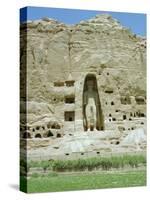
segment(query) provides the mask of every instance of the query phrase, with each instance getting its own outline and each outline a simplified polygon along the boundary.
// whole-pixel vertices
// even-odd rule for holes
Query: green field
[[[146,171],[144,170],[139,171],[133,170],[135,171],[121,172],[114,172],[102,172],[90,173],[88,174],[84,172],[85,173],[79,174],[57,174],[57,173],[51,176],[47,176],[43,177],[42,176],[38,177],[32,177],[28,180],[27,189],[28,193],[41,192],[50,192],[63,191],[76,190],[95,189],[106,188],[127,187],[138,186],[142,186],[146,185]]]

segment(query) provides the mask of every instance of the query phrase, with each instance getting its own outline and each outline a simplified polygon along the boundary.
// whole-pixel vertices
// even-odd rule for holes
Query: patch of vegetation
[[[133,156],[123,155],[125,156],[113,157],[99,157],[84,159],[61,161],[60,160],[53,162],[52,167],[53,170],[56,171],[79,171],[90,170],[88,171],[99,169],[105,170],[109,170],[112,168],[119,169],[117,168],[122,168],[130,166],[131,167],[138,167],[140,163],[141,164],[145,164],[146,162],[145,158],[142,156]]]
[[[55,177],[59,175],[55,172],[51,172],[46,175],[44,176],[51,177]]]
[[[39,174],[37,173],[32,173],[31,177],[34,178],[38,178],[39,176]]]
[[[41,161],[30,161],[27,165],[27,169],[31,167],[42,167],[44,171],[45,173],[47,169],[58,172],[71,171],[81,171],[88,170],[88,171],[100,169],[105,170],[115,169],[127,167],[137,168],[140,165],[146,165],[146,157],[143,155],[125,155],[121,156],[103,157],[98,157],[82,159],[72,160],[61,160]]]

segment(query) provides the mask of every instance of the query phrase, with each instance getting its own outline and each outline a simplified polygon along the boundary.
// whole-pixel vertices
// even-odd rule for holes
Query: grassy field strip
[[[21,179],[21,186],[22,190],[26,191],[26,183],[28,192],[49,192],[62,191],[91,189],[110,188],[121,187],[142,186],[146,185],[146,156],[142,155],[126,155],[118,157],[111,157],[107,158],[101,157],[90,158],[74,160],[60,160],[40,161],[38,162],[32,161],[29,163],[21,162],[21,166],[23,171]],[[35,170],[31,172],[29,170],[34,168]],[[40,169],[37,174],[36,169],[38,170],[39,167]],[[31,173],[29,177],[28,175],[29,173]]]
[[[141,186],[145,186],[146,184],[146,171],[130,171],[128,172],[111,174],[107,173],[99,174],[100,173],[92,174],[94,173],[88,174],[84,174],[73,176],[75,175],[60,175],[53,177],[46,177],[30,178],[28,181],[28,192],[51,192],[62,191],[77,190],[94,189],[107,188],[126,187]]]

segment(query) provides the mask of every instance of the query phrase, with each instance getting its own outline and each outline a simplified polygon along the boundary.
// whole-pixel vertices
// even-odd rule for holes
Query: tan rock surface
[[[107,149],[111,152],[122,151],[115,143],[118,139],[110,137],[119,134],[119,143],[125,137],[130,134],[133,129],[136,132],[140,127],[146,134],[146,39],[132,33],[109,15],[100,15],[75,25],[69,26],[52,19],[46,18],[42,20],[31,21],[26,24],[21,24],[21,70],[20,74],[22,82],[21,87],[21,117],[22,121],[21,134],[21,138],[29,137],[31,141],[35,140],[31,146],[32,148],[38,139],[44,142],[44,137],[48,137],[49,141],[49,146],[44,150],[39,144],[39,149],[34,150],[30,147],[30,156],[36,154],[38,157],[39,152],[44,151],[44,155],[52,156],[56,154],[50,142],[59,147],[63,146],[64,148],[56,153],[65,155],[66,151],[75,152],[86,152],[90,151],[92,153],[96,147],[100,152],[106,152],[100,149]],[[83,117],[83,91],[85,79],[88,74],[92,74],[96,78],[98,91],[101,107],[101,114],[103,117],[103,124],[101,121],[101,130],[93,131],[84,134]],[[25,97],[27,93],[27,110],[24,105]],[[124,152],[135,148],[129,145]],[[72,142],[68,134],[73,134]],[[26,81],[27,87],[26,93],[24,92]],[[28,127],[24,128],[26,119]],[[90,147],[94,139],[93,149]],[[27,113],[27,119],[24,115]]]

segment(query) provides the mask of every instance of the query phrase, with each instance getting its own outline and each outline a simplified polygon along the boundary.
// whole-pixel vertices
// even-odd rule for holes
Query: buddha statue
[[[98,94],[94,87],[94,81],[92,80],[87,80],[86,87],[87,85],[87,89],[84,93],[83,98],[84,114],[84,124],[86,127],[86,129],[87,131],[94,130],[92,131],[96,130],[97,124],[97,118],[98,102],[99,102],[98,99]]]

